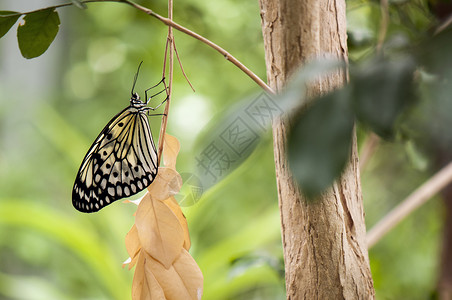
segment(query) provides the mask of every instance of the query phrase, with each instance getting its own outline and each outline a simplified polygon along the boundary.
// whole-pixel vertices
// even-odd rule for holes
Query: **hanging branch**
[[[165,57],[163,71],[165,77],[166,65],[166,55],[169,50],[169,58],[168,77],[168,86],[165,85],[168,91],[168,98],[165,107],[160,130],[158,146],[158,165],[160,165],[163,149],[165,135],[167,126],[167,122],[169,113],[169,108],[171,100],[172,92],[173,75],[174,55],[174,37],[171,25],[168,27],[167,44],[166,42]],[[168,0],[168,19],[172,21],[173,13],[173,0]]]
[[[380,141],[380,138],[375,133],[371,132],[366,139],[363,144],[359,159],[360,170],[363,171],[365,167],[370,160],[379,145]]]
[[[249,69],[233,56],[228,52],[216,44],[204,37],[174,22],[170,19],[162,16],[156,13],[151,10],[133,2],[128,0],[119,0],[119,2],[123,2],[128,4],[156,18],[165,24],[177,30],[195,38],[221,53],[224,57],[235,65],[240,69],[267,92],[271,94],[275,94],[275,92],[261,79]]]

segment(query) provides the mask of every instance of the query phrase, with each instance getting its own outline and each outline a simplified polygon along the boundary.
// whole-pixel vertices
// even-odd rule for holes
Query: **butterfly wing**
[[[72,193],[73,206],[78,210],[84,212],[95,212],[116,200],[136,194],[148,186],[154,179],[157,173],[157,152],[153,140],[148,119],[146,113],[142,110],[129,106],[113,118],[100,133],[86,155],[77,174]]]

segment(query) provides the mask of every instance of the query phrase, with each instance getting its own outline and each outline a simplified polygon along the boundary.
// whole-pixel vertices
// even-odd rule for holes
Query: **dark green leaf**
[[[12,11],[0,11],[0,38],[4,36],[16,22],[19,17],[20,17],[20,13],[19,13]]]
[[[329,187],[340,174],[344,167],[349,157],[354,121],[354,117],[348,102],[348,90],[344,89],[325,96],[317,100],[306,109],[294,122],[288,138],[288,154],[289,162],[292,172],[302,191],[306,195],[310,198],[314,197]]]
[[[58,14],[54,8],[34,12],[29,14],[24,17],[25,24],[19,25],[18,32],[18,39],[19,47],[23,56],[28,59],[37,57],[43,54],[48,48],[58,33],[60,22]]]
[[[403,57],[396,60],[390,60],[376,59],[354,71],[352,70],[351,74],[352,100],[357,118],[361,121],[370,126],[373,131],[384,137],[392,137],[394,125],[398,117],[407,105],[414,102],[415,97],[413,81],[415,66],[414,61],[409,57]]]
[[[452,152],[452,120],[451,116],[452,106],[452,35],[452,28],[448,28],[443,31],[421,43],[416,49],[417,57],[422,64],[424,72],[419,72],[420,76],[420,80],[421,102],[417,110],[416,121],[413,125],[417,127],[417,138],[422,137],[424,144],[434,148],[436,153],[440,149],[445,152]],[[421,137],[420,132],[425,133]]]
[[[441,76],[445,72],[449,72],[452,65],[452,28],[448,28],[440,33],[428,39],[419,45],[416,49],[417,58],[418,58],[425,68],[427,72],[431,72]]]
[[[414,135],[417,140],[421,138],[423,144],[430,148],[432,147],[445,152],[452,152],[452,117],[451,119],[452,103],[451,99],[452,91],[452,70],[443,70],[441,76],[435,76],[434,80],[428,79],[423,79],[421,86],[421,95],[422,99],[420,103],[416,108],[414,118],[412,121],[411,126],[416,129]]]
[[[71,0],[72,3],[76,6],[81,9],[87,9],[87,5],[79,0]]]

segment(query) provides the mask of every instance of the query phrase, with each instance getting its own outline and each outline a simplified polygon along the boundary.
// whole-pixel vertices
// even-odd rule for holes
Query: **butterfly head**
[[[131,105],[136,106],[142,106],[146,104],[139,99],[141,99],[139,95],[137,94],[139,93],[133,92],[130,101]]]

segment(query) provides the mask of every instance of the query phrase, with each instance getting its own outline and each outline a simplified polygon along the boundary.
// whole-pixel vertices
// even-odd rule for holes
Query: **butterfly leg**
[[[157,114],[150,114],[148,110],[148,116],[166,116],[168,115],[163,113]]]
[[[167,95],[165,99],[159,104],[155,107],[147,107],[147,109],[154,111],[157,109],[168,100],[169,96],[167,92]],[[151,99],[165,91],[167,91],[167,89],[165,89],[151,96],[150,97],[146,104],[148,104],[149,103]]]
[[[148,107],[150,110],[155,111],[157,109],[168,100],[168,95],[160,104],[153,108],[154,107]]]
[[[166,91],[167,95],[168,94],[166,85],[164,79],[165,81],[165,77],[163,77],[160,81],[160,82],[153,86],[145,90],[145,94],[146,104],[148,104],[152,98],[156,96],[165,91]],[[161,91],[153,95],[148,98],[147,93],[149,91],[160,85],[162,83],[164,83],[165,88]]]
[[[163,82],[164,82],[165,78],[164,76],[157,84],[145,90],[145,96],[146,94],[145,98],[147,99],[147,92],[152,89],[158,86]]]

